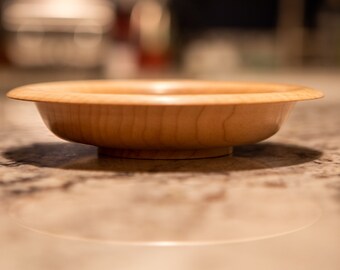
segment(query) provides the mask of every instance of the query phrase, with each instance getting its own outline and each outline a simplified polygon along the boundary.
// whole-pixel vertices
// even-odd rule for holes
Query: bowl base
[[[216,157],[223,156],[232,154],[232,147],[214,148],[203,149],[189,150],[191,149],[185,150],[144,150],[118,149],[106,148],[100,147],[98,150],[98,154],[101,155],[115,157],[137,159],[194,159]]]

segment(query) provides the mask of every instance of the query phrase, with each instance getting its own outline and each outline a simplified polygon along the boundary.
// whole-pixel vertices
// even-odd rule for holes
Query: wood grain
[[[231,153],[232,146],[254,143],[265,139],[277,132],[296,100],[317,98],[323,96],[320,92],[310,89],[294,86],[267,84],[185,81],[146,81],[114,82],[110,81],[90,82],[70,82],[54,83],[27,86],[12,91],[7,95],[12,98],[35,101],[39,111],[45,123],[54,134],[66,140],[98,146],[102,154],[133,158],[175,159],[184,158],[197,158],[226,155]]]
[[[114,156],[156,158],[186,158],[220,156],[222,152],[229,155],[231,146],[254,143],[266,139],[278,131],[293,103],[282,103],[226,106],[121,106],[95,105],[81,105],[54,103],[40,103],[36,104],[45,123],[54,134],[66,140],[98,146],[104,148],[116,149],[111,151],[105,151],[106,154],[110,153]]]
[[[16,99],[39,102],[49,102],[83,104],[133,105],[218,105],[266,103],[296,101],[306,100],[320,98],[324,95],[321,92],[304,86],[284,84],[239,82],[204,81],[194,80],[169,80],[165,81],[149,80],[114,81],[106,80],[99,81],[80,81],[44,83],[28,85],[14,89],[8,93],[8,97]]]

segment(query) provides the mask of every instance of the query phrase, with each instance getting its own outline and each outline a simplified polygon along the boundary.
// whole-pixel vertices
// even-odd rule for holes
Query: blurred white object
[[[109,31],[114,20],[114,11],[108,0],[14,0],[5,3],[3,11],[3,24],[5,29],[9,31],[9,41],[7,49],[10,60],[18,65],[25,66],[38,66],[55,65],[85,67],[93,67],[101,64],[102,54],[105,48],[105,42],[104,37],[106,32]]]
[[[239,68],[241,62],[241,58],[240,53],[238,49],[234,44],[223,38],[213,37],[203,37],[199,40],[195,40],[190,44],[189,44],[184,54],[183,65],[185,73],[191,76],[206,77],[213,78],[217,78],[220,76],[225,76],[226,72]]]

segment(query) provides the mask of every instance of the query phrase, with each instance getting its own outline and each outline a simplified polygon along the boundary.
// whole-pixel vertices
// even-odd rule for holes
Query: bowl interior
[[[202,95],[235,94],[260,93],[269,93],[289,91],[293,90],[297,87],[284,85],[246,83],[242,84],[238,83],[210,82],[202,81],[204,82],[188,81],[149,81],[131,82],[126,82],[98,83],[90,86],[84,85],[66,85],[63,90],[75,93],[98,94],[109,94],[116,95],[114,94],[135,95]]]
[[[82,81],[60,82],[42,83],[20,87],[9,92],[8,97],[16,99],[40,102],[87,104],[131,105],[215,105],[269,103],[278,102],[286,102],[313,99],[323,97],[322,93],[313,89],[295,85],[267,83],[235,82],[210,81],[190,80],[165,80],[161,81],[153,80],[141,80],[119,81],[99,80],[101,81]]]

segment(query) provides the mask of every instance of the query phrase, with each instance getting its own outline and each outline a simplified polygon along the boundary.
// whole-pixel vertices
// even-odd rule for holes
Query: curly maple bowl
[[[94,145],[99,147],[99,153],[119,157],[157,159],[177,159],[210,157],[226,155],[232,153],[232,146],[255,143],[265,139],[277,132],[296,101],[315,99],[324,96],[321,92],[301,86],[280,84],[175,80],[171,81],[104,81],[82,81],[33,84],[17,88],[7,93],[10,98],[35,102],[44,122],[53,133],[66,140],[86,144]]]

